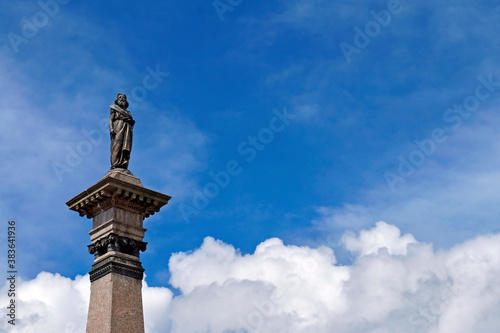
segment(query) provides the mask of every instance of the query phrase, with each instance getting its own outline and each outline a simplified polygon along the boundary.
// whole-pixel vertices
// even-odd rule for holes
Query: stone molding
[[[100,278],[110,273],[114,273],[134,278],[134,279],[143,280],[144,269],[139,261],[134,263],[131,261],[123,262],[123,260],[117,260],[117,257],[113,256],[108,257],[96,263],[92,266],[92,270],[89,272],[90,278],[91,283]]]
[[[108,221],[91,230],[89,233],[90,237],[92,243],[99,239],[112,233],[131,238],[137,240],[142,241],[147,230],[142,227],[137,227],[132,225],[128,225],[122,222],[112,219]]]
[[[140,214],[145,218],[158,212],[162,206],[166,205],[171,198],[170,196],[157,192],[129,182],[125,180],[108,175],[103,178],[94,185],[67,202],[69,209],[79,212],[80,216],[85,216],[90,219],[111,207],[117,207],[129,211]]]
[[[147,246],[147,242],[140,241],[127,237],[112,233],[100,239],[91,244],[87,246],[90,254],[95,254],[96,259],[105,254],[112,251],[115,252],[119,252],[131,255],[139,258],[140,251],[145,252]]]

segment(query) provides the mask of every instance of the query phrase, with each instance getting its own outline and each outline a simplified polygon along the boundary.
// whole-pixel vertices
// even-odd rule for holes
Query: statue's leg
[[[111,154],[110,159],[111,165],[111,169],[118,167],[119,162],[120,158],[120,154],[119,147],[120,149],[115,136],[115,139],[112,139],[111,144]]]
[[[128,169],[128,166],[130,158],[130,151],[126,150],[122,152],[122,168]]]

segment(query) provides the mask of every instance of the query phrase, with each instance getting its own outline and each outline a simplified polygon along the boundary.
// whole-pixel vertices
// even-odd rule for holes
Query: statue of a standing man
[[[128,167],[132,145],[133,127],[135,123],[132,117],[131,112],[127,110],[129,104],[126,95],[119,93],[113,105],[110,106],[110,113],[109,124],[111,140],[111,170],[116,169],[128,169]]]

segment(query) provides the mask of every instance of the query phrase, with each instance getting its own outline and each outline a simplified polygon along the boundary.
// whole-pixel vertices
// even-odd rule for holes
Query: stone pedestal
[[[143,240],[146,229],[142,228],[144,219],[158,212],[172,197],[144,188],[140,180],[132,175],[116,171],[111,171],[94,185],[67,202],[69,209],[77,211],[82,216],[93,219],[93,225],[90,234],[91,243],[88,247],[89,252],[95,255],[94,263],[90,272],[91,288],[91,293],[86,333],[144,333],[144,326],[142,296],[142,282],[144,269],[141,264],[139,257],[140,251],[145,251],[147,244]]]

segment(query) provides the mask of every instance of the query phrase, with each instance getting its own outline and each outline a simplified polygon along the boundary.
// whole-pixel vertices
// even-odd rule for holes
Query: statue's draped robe
[[[123,109],[116,105],[111,105],[110,113],[114,113],[113,129],[116,135],[111,137],[111,169],[118,168],[123,168],[127,170],[132,146],[132,138],[133,134],[132,130],[134,122],[130,111]]]

